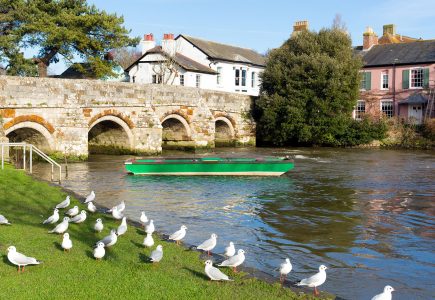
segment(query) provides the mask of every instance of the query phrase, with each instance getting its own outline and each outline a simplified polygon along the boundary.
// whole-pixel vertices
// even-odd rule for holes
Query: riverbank
[[[298,295],[289,289],[280,287],[278,283],[272,285],[254,278],[248,278],[247,274],[234,274],[231,270],[223,269],[234,281],[224,283],[210,282],[204,273],[204,262],[200,258],[198,253],[155,238],[155,243],[163,245],[164,257],[160,265],[152,265],[145,261],[152,250],[143,248],[142,243],[144,237],[142,229],[130,227],[126,234],[120,237],[117,244],[107,251],[106,256],[100,263],[92,258],[92,245],[107,234],[111,228],[116,228],[119,224],[108,216],[97,213],[89,215],[84,224],[71,224],[69,230],[73,245],[72,253],[65,253],[60,249],[61,236],[48,234],[48,230],[55,226],[42,226],[41,221],[51,214],[52,207],[66,197],[66,193],[59,188],[33,179],[22,172],[10,168],[0,171],[0,200],[1,214],[5,215],[13,225],[0,227],[2,235],[0,250],[3,256],[3,261],[0,271],[3,286],[0,290],[0,299],[11,299],[20,294],[20,299],[51,298],[63,298],[67,297],[96,299],[124,297],[133,298],[149,298],[210,299],[214,298],[225,299],[235,298],[242,299],[252,299],[256,298],[267,299],[313,299],[311,295]],[[26,268],[25,274],[18,274],[15,266],[9,264],[6,255],[6,248],[13,244],[18,251],[41,260],[43,264]],[[92,226],[97,218],[102,218],[106,229],[100,234],[93,233]],[[72,196],[72,204],[84,207],[76,198]]]

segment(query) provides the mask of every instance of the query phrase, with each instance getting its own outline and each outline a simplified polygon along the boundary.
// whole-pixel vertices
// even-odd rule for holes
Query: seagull
[[[68,233],[64,233],[63,236],[63,240],[61,244],[61,245],[64,250],[64,251],[68,251],[69,252],[73,245],[72,246],[72,242],[70,238],[69,239],[69,235]]]
[[[69,217],[73,217],[76,216],[79,212],[79,210],[78,206],[74,206],[74,207],[70,209],[66,212],[65,213],[65,214],[71,216]]]
[[[283,262],[280,266],[280,281],[282,285],[285,281],[287,274],[290,273],[292,269],[292,265],[289,259],[290,258],[286,258],[284,264]]]
[[[81,210],[80,214],[79,214],[72,218],[69,222],[79,224],[77,223],[81,223],[85,221],[87,217],[87,214],[85,210]]]
[[[140,218],[140,222],[145,225],[148,221],[148,217],[146,215],[144,211],[142,211],[141,214]]]
[[[297,283],[297,286],[302,286],[304,285],[310,287],[314,287],[314,295],[319,295],[319,293],[317,289],[317,286],[319,286],[323,284],[326,280],[326,274],[325,270],[328,268],[322,264],[320,267],[319,265],[319,272],[312,276],[308,278],[306,278]]]
[[[106,246],[104,247],[109,247],[115,245],[117,241],[117,237],[116,230],[114,229],[112,229],[109,235],[105,237],[96,244],[99,245],[97,244],[101,242]]]
[[[43,224],[52,224],[56,223],[59,219],[59,210],[56,208],[55,208],[52,215],[45,220],[44,219]]]
[[[185,237],[187,228],[185,225],[182,225],[179,230],[169,236],[169,239],[172,240],[176,241],[176,244],[179,245],[180,241]]]
[[[115,207],[111,210],[111,212],[113,217],[118,220],[123,218],[123,213],[120,211]]]
[[[205,272],[208,277],[212,280],[221,281],[219,280],[231,281],[227,275],[223,273],[217,268],[213,267],[212,261],[211,260],[207,260],[205,263]]]
[[[392,292],[395,291],[394,288],[388,285],[384,287],[384,291],[380,294],[374,296],[371,300],[391,300],[392,298]]]
[[[237,254],[222,262],[219,266],[226,266],[233,267],[233,271],[236,273],[237,272],[236,267],[240,265],[244,262],[245,258],[245,254],[244,256],[245,251],[241,249],[239,249],[237,253]]]
[[[124,199],[121,203],[113,207],[111,207],[113,208],[107,211],[109,212],[113,212],[114,209],[115,211],[115,209],[119,211],[117,212],[123,212],[125,209],[125,204]]]
[[[0,215],[0,225],[11,225],[11,223],[9,223],[9,221],[2,215]]]
[[[228,247],[225,248],[225,256],[230,257],[234,256],[235,254],[235,250],[234,243],[232,242],[230,242]]]
[[[144,239],[143,244],[144,246],[148,247],[152,247],[154,245],[154,241],[152,237],[152,234],[148,233]]]
[[[95,213],[97,209],[95,205],[94,206],[93,202],[88,202],[87,208],[89,212]]]
[[[49,233],[55,233],[62,234],[68,229],[69,223],[70,218],[68,217],[64,217],[62,222],[57,225],[53,230],[49,231]]]
[[[66,199],[58,204],[57,204],[55,208],[62,209],[68,207],[70,204],[70,196],[68,195],[67,197],[66,195]]]
[[[153,250],[150,256],[150,260],[153,262],[160,262],[163,257],[163,249],[161,245],[158,245],[154,251]]]
[[[122,221],[120,225],[117,229],[117,235],[119,236],[124,234],[127,230],[127,226],[126,217],[124,217],[123,216]]]
[[[20,272],[20,268],[22,265],[22,272],[24,272],[24,267],[28,265],[33,265],[40,264],[41,262],[32,257],[28,257],[16,251],[16,249],[13,245],[7,248],[8,252],[7,256],[9,261],[13,264],[18,266],[18,272]]]
[[[99,242],[98,241],[97,246],[93,251],[93,256],[94,256],[96,260],[100,260],[104,257],[105,253],[105,249],[104,246],[105,246],[103,242]]]
[[[217,242],[217,235],[213,233],[212,235],[211,233],[211,238],[205,241],[197,247],[197,249],[207,251],[207,252],[210,257],[210,251],[216,246]]]
[[[148,235],[148,233],[151,234],[155,231],[155,227],[153,221],[154,220],[150,220],[150,223],[149,224],[145,226],[145,231]]]
[[[91,191],[90,193],[86,198],[84,202],[85,204],[91,202],[95,200],[95,195],[94,191]]]
[[[98,218],[96,221],[95,225],[94,226],[94,230],[98,232],[101,232],[103,230],[104,226],[102,222],[102,219]]]

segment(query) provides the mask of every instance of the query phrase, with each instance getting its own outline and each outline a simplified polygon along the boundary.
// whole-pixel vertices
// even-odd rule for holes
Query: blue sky
[[[272,48],[278,47],[290,36],[294,22],[300,20],[309,20],[310,30],[318,30],[331,25],[336,14],[340,14],[353,40],[354,45],[362,45],[362,34],[366,26],[371,26],[380,37],[382,33],[382,25],[387,24],[396,24],[398,33],[408,36],[426,39],[435,38],[435,0],[367,0],[361,1],[331,0],[327,1],[315,0],[296,1],[286,0],[270,0],[266,1],[254,0],[213,0],[89,0],[88,3],[94,4],[99,8],[111,13],[124,16],[125,27],[131,30],[131,36],[142,36],[146,33],[153,33],[156,40],[160,40],[164,33],[185,34],[218,42],[226,43],[256,50],[263,53]],[[52,72],[59,73],[66,67],[62,64],[49,67]]]

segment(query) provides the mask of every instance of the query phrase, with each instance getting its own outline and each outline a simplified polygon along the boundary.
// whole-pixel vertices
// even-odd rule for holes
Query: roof
[[[419,93],[416,93],[409,96],[409,97],[404,100],[400,101],[399,104],[426,104],[428,101],[423,95]]]
[[[61,74],[56,76],[57,78],[78,79],[96,79],[94,72],[89,63],[74,63],[69,67],[62,73]],[[79,69],[82,68],[83,72]]]
[[[185,35],[180,35],[176,37],[176,40],[181,37],[182,37],[195,46],[203,52],[210,58],[216,60],[222,60],[226,61],[237,62],[254,65],[261,66],[265,66],[265,57],[255,51],[250,49],[233,46],[205,40]]]
[[[379,45],[374,46],[363,54],[364,67],[396,65],[422,64],[427,63],[435,63],[435,40],[427,40],[425,41],[419,41],[406,43],[402,43]]]
[[[386,33],[380,38],[379,39],[378,44],[385,44],[400,43],[404,43],[413,42],[419,40],[419,39],[401,35],[397,34],[392,34]]]

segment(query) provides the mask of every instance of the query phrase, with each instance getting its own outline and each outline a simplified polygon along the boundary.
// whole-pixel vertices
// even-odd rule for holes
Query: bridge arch
[[[191,140],[191,129],[189,124],[184,117],[176,113],[172,113],[165,116],[161,121],[163,129],[163,140]]]
[[[54,149],[54,140],[51,132],[44,126],[39,123],[30,121],[22,121],[10,126],[4,126],[5,130],[4,131],[5,135],[10,139],[10,142],[27,142],[35,145],[43,150],[50,150]],[[4,124],[7,125],[8,123]]]
[[[233,124],[228,117],[220,116],[215,118],[215,134],[218,135],[224,136],[230,138],[234,138],[235,136],[235,129]]]

